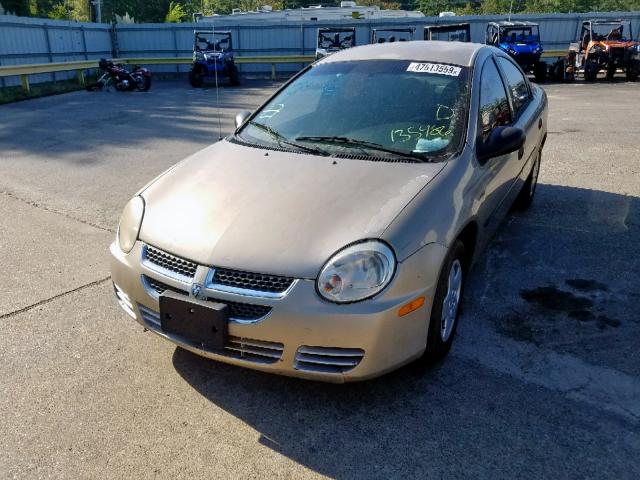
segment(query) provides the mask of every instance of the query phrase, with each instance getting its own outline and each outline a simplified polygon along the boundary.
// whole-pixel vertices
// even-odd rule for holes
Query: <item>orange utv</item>
[[[606,79],[613,79],[617,69],[621,69],[625,72],[627,80],[636,81],[640,72],[640,43],[633,40],[630,22],[625,20],[617,20],[608,19],[604,20],[594,20],[584,21],[578,43],[570,44],[570,54],[575,51],[576,65],[583,72],[585,80],[590,81],[596,80],[598,72],[602,70],[606,72]]]

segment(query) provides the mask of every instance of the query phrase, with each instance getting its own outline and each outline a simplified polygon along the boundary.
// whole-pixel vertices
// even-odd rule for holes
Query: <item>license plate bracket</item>
[[[210,302],[188,297],[168,291],[159,296],[161,328],[165,333],[179,336],[204,347],[211,349],[221,349],[226,345],[228,334],[228,308],[225,304]]]

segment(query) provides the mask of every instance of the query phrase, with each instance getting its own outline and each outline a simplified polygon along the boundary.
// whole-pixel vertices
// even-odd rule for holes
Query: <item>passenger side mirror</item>
[[[235,126],[237,130],[251,115],[251,111],[240,111],[235,117]]]
[[[501,126],[493,129],[488,139],[483,142],[479,140],[476,149],[477,158],[480,163],[483,163],[489,159],[517,151],[522,147],[526,139],[526,135],[522,129],[515,127]]]

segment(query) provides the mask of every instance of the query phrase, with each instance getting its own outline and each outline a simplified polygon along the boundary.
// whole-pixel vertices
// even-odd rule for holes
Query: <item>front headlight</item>
[[[389,246],[379,240],[370,240],[352,245],[340,251],[331,258],[321,270],[317,280],[317,288],[320,295],[327,300],[338,303],[348,303],[363,300],[371,297],[383,290],[389,283],[393,277],[396,265],[395,255]]]
[[[125,207],[120,219],[117,236],[120,249],[125,253],[129,253],[132,249],[136,242],[142,221],[145,207],[144,201],[141,196],[136,196],[129,201]]]

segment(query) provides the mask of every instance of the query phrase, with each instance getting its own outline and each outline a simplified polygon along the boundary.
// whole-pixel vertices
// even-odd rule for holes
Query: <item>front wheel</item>
[[[443,264],[433,300],[433,303],[429,325],[425,352],[420,360],[427,364],[432,364],[444,358],[450,350],[456,332],[466,272],[465,251],[464,245],[460,240],[456,240],[452,247]]]
[[[584,76],[585,80],[591,82],[596,80],[599,68],[597,62],[591,60],[587,60],[584,69]]]
[[[539,61],[534,64],[534,73],[535,79],[537,83],[543,83],[546,81],[547,73],[547,67],[546,63],[542,61]]]
[[[198,72],[192,71],[189,74],[189,81],[192,87],[197,88],[203,87],[202,86],[204,81],[203,79],[203,75]]]

